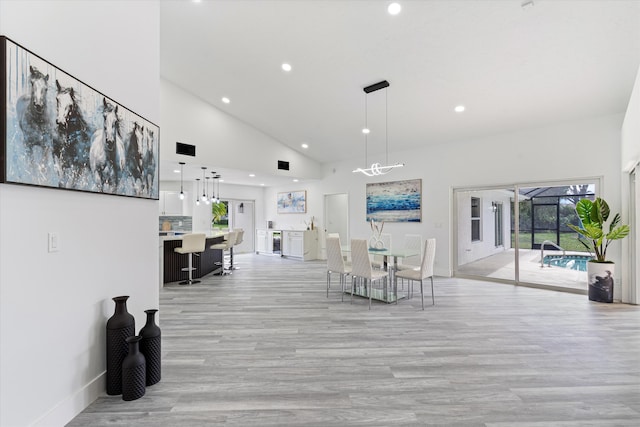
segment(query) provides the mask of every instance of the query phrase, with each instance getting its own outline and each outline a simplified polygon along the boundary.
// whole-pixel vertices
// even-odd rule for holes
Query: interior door
[[[229,210],[231,211],[230,220],[230,227],[234,229],[241,228],[244,230],[243,241],[234,247],[234,253],[246,253],[254,251],[255,225],[255,221],[254,217],[255,213],[254,205],[255,205],[254,201],[246,200],[231,200],[229,203]]]
[[[348,193],[337,194],[325,195],[325,220],[324,225],[326,233],[339,233],[341,242],[346,243],[349,239],[349,220],[348,197]]]

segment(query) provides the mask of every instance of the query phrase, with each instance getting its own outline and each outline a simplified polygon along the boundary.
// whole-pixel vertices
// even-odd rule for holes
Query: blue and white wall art
[[[0,137],[0,182],[13,183],[154,199],[158,199],[159,193],[158,173],[159,127],[129,110],[5,37],[0,37],[0,58],[4,59],[4,66],[1,70],[2,95],[0,106],[4,131]]]
[[[371,220],[389,222],[421,222],[421,179],[415,179],[413,180],[407,180],[379,183],[370,183],[366,184],[366,207],[367,211],[366,222]]]
[[[306,191],[301,191],[282,192],[277,194],[277,213],[306,213]]]

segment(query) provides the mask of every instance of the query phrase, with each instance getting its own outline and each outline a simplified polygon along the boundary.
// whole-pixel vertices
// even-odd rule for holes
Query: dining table
[[[398,268],[398,260],[406,257],[419,256],[421,251],[409,248],[383,248],[381,249],[369,247],[368,250],[369,254],[383,256],[383,261],[382,265],[384,270],[389,272],[389,280],[393,285],[393,292],[389,293],[386,279],[384,282],[385,286],[382,292],[374,292],[371,298],[388,303],[397,302],[399,298],[397,291],[397,280],[395,273]],[[356,293],[354,290],[354,295],[369,297],[365,290],[358,288]],[[351,253],[350,246],[342,246],[343,253]],[[392,262],[389,262],[390,258]]]

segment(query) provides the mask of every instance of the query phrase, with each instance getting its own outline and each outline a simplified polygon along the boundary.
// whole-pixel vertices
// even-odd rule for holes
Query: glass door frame
[[[604,178],[601,176],[559,180],[522,182],[500,185],[471,186],[451,187],[451,210],[452,214],[451,227],[451,249],[450,258],[452,261],[452,269],[453,277],[457,277],[512,284],[520,286],[549,289],[565,292],[574,292],[573,290],[562,287],[551,285],[527,282],[520,281],[520,267],[519,256],[520,246],[518,237],[520,232],[519,221],[519,206],[520,200],[519,193],[521,188],[540,187],[548,187],[570,185],[574,185],[578,183],[593,183],[595,187],[594,190],[596,197],[600,196]],[[459,226],[457,193],[467,191],[481,191],[504,190],[507,189],[514,192],[514,207],[513,211],[514,219],[514,230],[515,236],[513,248],[514,250],[514,280],[501,279],[462,273],[458,272],[459,259],[458,258],[459,235],[458,230]]]

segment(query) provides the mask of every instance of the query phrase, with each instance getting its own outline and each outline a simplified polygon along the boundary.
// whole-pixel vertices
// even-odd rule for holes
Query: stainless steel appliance
[[[282,254],[282,250],[281,243],[282,243],[281,236],[281,232],[279,231],[275,231],[273,232],[272,233],[272,253],[275,254]]]

